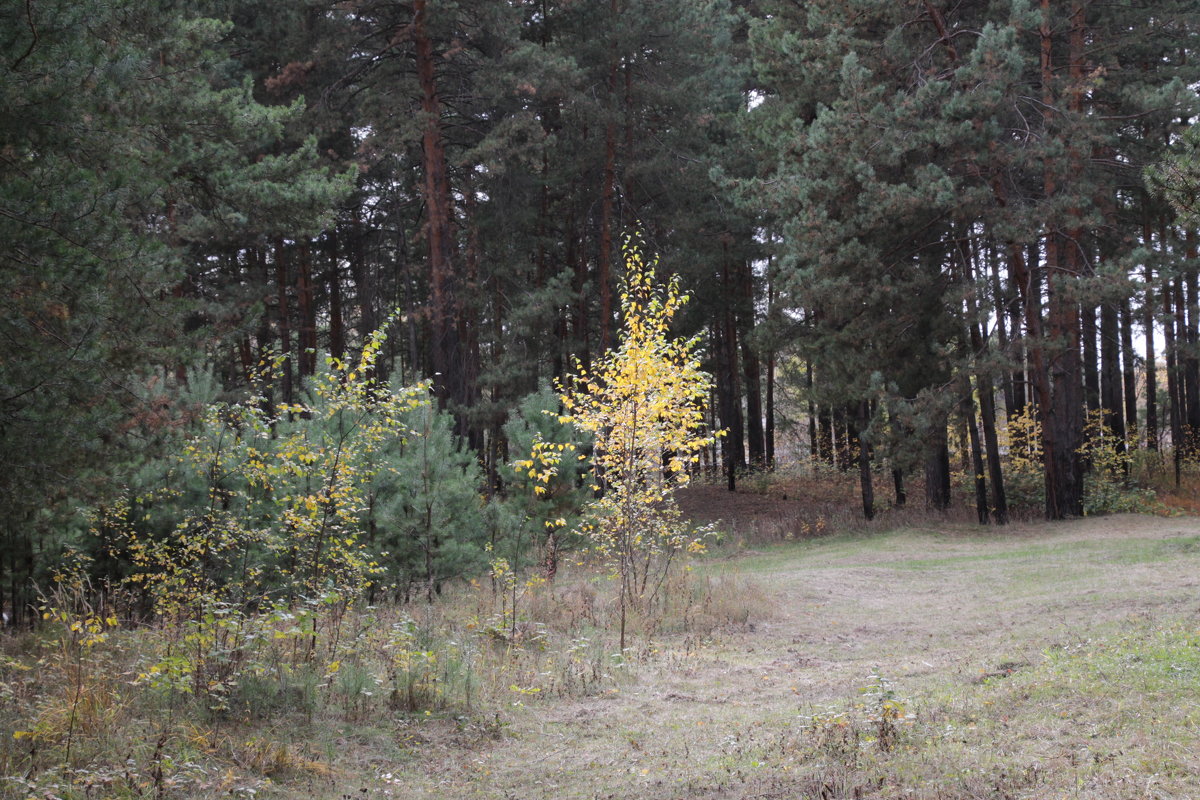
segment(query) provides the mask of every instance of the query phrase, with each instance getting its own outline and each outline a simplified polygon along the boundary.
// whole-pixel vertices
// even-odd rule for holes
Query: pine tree
[[[11,603],[20,614],[26,583],[55,551],[54,534],[78,504],[98,495],[114,476],[112,466],[140,448],[136,434],[154,421],[158,409],[141,401],[157,394],[142,390],[158,368],[179,374],[198,348],[184,333],[195,329],[200,307],[182,298],[189,246],[213,237],[271,228],[283,214],[299,225],[314,226],[347,185],[317,166],[313,142],[264,155],[260,149],[277,140],[296,107],[267,108],[254,101],[250,85],[221,71],[227,63],[220,46],[229,24],[200,16],[181,6],[133,2],[117,8],[107,4],[50,2],[0,10],[6,76],[0,94],[8,113],[0,127],[0,206],[0,233],[8,245],[0,259],[5,284],[2,331],[13,357],[0,361],[0,454],[7,466],[1,486],[5,564]]]
[[[1122,229],[1125,199],[1137,192],[1138,168],[1159,145],[1120,122],[1134,117],[1159,120],[1188,112],[1196,97],[1182,89],[1191,74],[1181,37],[1198,24],[1196,14],[1172,3],[1153,19],[1154,35],[1141,35],[1121,7],[964,3],[950,8],[861,2],[852,15],[836,4],[769,4],[752,33],[764,102],[750,114],[770,156],[755,194],[764,205],[782,211],[781,287],[790,306],[806,310],[800,340],[831,392],[861,398],[866,376],[876,370],[885,393],[921,401],[931,426],[918,437],[934,443],[926,475],[945,487],[940,431],[946,421],[933,397],[943,385],[966,386],[967,362],[987,341],[964,347],[970,327],[952,321],[964,313],[962,293],[1019,299],[1023,326],[1006,331],[1010,356],[1019,345],[1041,423],[1046,482],[1046,513],[1053,518],[1082,514],[1084,377],[1094,372],[1099,405],[1099,359],[1106,365],[1107,404],[1114,415],[1120,411],[1122,386],[1114,311],[1129,296],[1121,277],[1135,241],[1108,235]],[[1008,262],[1000,280],[960,269],[956,250],[988,248],[994,241]],[[913,340],[931,348],[924,356],[888,350],[920,325],[905,318],[909,308],[934,325]],[[1109,307],[1100,326],[1110,345],[1096,350],[1086,308]],[[916,384],[905,387],[905,367],[916,366]]]

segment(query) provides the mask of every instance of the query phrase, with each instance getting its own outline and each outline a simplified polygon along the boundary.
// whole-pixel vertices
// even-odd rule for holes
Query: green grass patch
[[[809,785],[880,798],[962,798],[1088,797],[1092,798],[1179,797],[1196,788],[1195,775],[1200,774],[1200,632],[1194,623],[1129,620],[1048,649],[1034,664],[998,659],[973,677],[936,683],[907,696],[905,688],[872,675],[859,697],[801,715],[786,758]]]

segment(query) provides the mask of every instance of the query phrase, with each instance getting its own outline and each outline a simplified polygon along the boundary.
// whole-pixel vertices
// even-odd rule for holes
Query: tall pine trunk
[[[421,108],[424,116],[422,138],[423,191],[427,212],[427,234],[430,268],[431,302],[430,315],[432,364],[434,375],[434,392],[442,409],[450,408],[456,416],[456,433],[464,437],[468,432],[465,410],[469,403],[467,355],[461,344],[457,277],[454,264],[455,248],[451,187],[441,118],[442,106],[438,91],[433,44],[427,29],[427,0],[414,0],[412,30],[418,80],[421,92]]]
[[[280,364],[281,374],[281,399],[284,404],[291,405],[294,397],[293,376],[293,356],[288,283],[289,271],[285,245],[282,237],[277,237],[274,242],[276,289],[276,315],[278,337],[281,344],[280,353],[283,357]]]
[[[854,432],[857,443],[857,454],[859,467],[861,496],[864,516],[867,520],[872,520],[875,515],[874,492],[871,464],[871,450],[869,440],[865,435],[871,416],[869,400],[863,399],[859,404],[855,415]]]
[[[1064,236],[1055,224],[1047,226],[1044,242],[1047,286],[1049,295],[1048,332],[1052,345],[1049,363],[1049,407],[1043,411],[1043,450],[1046,473],[1046,514],[1051,519],[1081,516],[1083,512],[1083,467],[1080,453],[1083,427],[1082,367],[1080,355],[1080,311],[1072,289],[1081,270],[1078,229],[1073,229]],[[1041,61],[1044,112],[1048,137],[1051,133],[1050,117],[1056,107],[1050,0],[1042,0]],[[1079,155],[1068,145],[1067,166],[1054,158],[1047,157],[1043,166],[1043,188],[1045,201],[1052,204],[1059,195],[1060,173],[1077,174]],[[1070,42],[1070,66],[1073,77],[1082,56],[1082,3],[1072,3]],[[1079,219],[1079,209],[1071,207],[1065,215],[1073,222]]]
[[[1189,455],[1195,455],[1200,449],[1200,357],[1197,353],[1197,343],[1200,336],[1200,282],[1195,265],[1197,256],[1196,232],[1189,230],[1186,235],[1184,274],[1181,279],[1184,295],[1186,318],[1184,329],[1185,346],[1183,350],[1183,372],[1187,411],[1185,437],[1185,452]]]
[[[1122,364],[1121,369],[1124,400],[1125,426],[1126,434],[1136,449],[1138,438],[1138,421],[1136,391],[1136,371],[1133,344],[1133,317],[1130,299],[1127,297],[1122,300],[1120,307],[1121,353]]]
[[[992,488],[992,508],[996,524],[1005,525],[1008,520],[1007,500],[1004,486],[1003,471],[996,427],[996,416],[994,388],[990,371],[977,366],[975,371],[976,385],[979,395],[980,415],[988,475]],[[977,361],[986,361],[990,348],[982,332],[978,305],[974,292],[968,292],[966,300],[970,342]],[[978,260],[978,249],[973,249],[969,257],[963,257],[964,278],[968,285],[973,284],[980,271],[973,268],[972,262]],[[976,472],[981,475],[983,471],[977,463]],[[971,411],[973,417],[975,407],[972,401]],[[968,400],[970,400],[970,385],[968,384]],[[985,511],[987,507],[985,495],[984,502]],[[998,317],[1002,319],[1004,315],[1000,313]]]
[[[306,241],[298,246],[297,293],[297,301],[299,320],[298,342],[299,348],[298,367],[300,377],[309,377],[315,374],[318,343],[317,338],[317,316],[312,273],[312,252],[310,243]]]
[[[990,517],[987,494],[987,484],[982,450],[976,417],[975,403],[971,395],[971,385],[967,380],[961,410],[967,427],[977,516],[980,525],[988,525]]]
[[[760,361],[757,353],[751,342],[755,324],[754,303],[755,299],[752,269],[748,262],[742,260],[738,272],[742,323],[739,327],[739,334],[746,405],[746,430],[749,464],[753,469],[763,469],[767,464],[762,402],[762,381]]]
[[[1115,302],[1106,301],[1101,306],[1101,397],[1104,423],[1116,438],[1118,447],[1123,452],[1124,447],[1125,427],[1123,396],[1123,385],[1120,362],[1120,339],[1119,312]]]
[[[925,461],[926,501],[929,508],[943,512],[949,507],[951,500],[950,471],[950,460],[947,436],[947,421],[943,420],[934,424],[932,431],[932,439]]]
[[[604,159],[601,194],[599,261],[597,265],[597,284],[600,302],[599,318],[600,352],[605,353],[611,346],[612,304],[611,272],[613,253],[613,225],[616,185],[617,95],[618,51],[614,39],[610,56],[607,86],[608,106],[608,117],[605,122]],[[620,12],[618,0],[610,0],[610,23],[614,38]]]
[[[1173,300],[1174,294],[1170,279],[1164,279],[1162,287],[1163,317],[1165,361],[1167,376],[1169,423],[1173,456],[1175,485],[1179,487],[1181,478],[1183,426],[1180,382],[1178,371],[1176,325],[1176,317],[1173,311]]]
[[[1146,396],[1146,420],[1145,431],[1146,447],[1151,450],[1158,450],[1159,429],[1157,395],[1158,386],[1155,341],[1155,314],[1154,281],[1153,268],[1148,260],[1144,268],[1144,297],[1143,324],[1145,332],[1145,374]],[[1145,230],[1145,242],[1148,248],[1152,245],[1148,225]]]

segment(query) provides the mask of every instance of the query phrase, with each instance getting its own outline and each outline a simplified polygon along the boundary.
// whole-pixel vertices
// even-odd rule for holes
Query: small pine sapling
[[[553,581],[556,575],[564,534],[577,526],[580,509],[587,505],[591,492],[584,477],[590,466],[586,453],[591,447],[589,439],[573,426],[562,422],[560,400],[552,392],[542,391],[528,396],[519,405],[518,414],[505,425],[504,430],[511,451],[523,455],[513,463],[512,496],[526,526],[532,529],[536,554],[542,566],[546,580]],[[519,553],[520,541],[514,549]]]

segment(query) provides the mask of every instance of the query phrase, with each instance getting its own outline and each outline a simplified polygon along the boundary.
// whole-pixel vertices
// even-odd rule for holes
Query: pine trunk
[[[834,453],[834,443],[835,433],[833,421],[833,414],[827,406],[818,406],[817,415],[818,428],[816,441],[818,458],[821,463],[831,467],[835,466]]]
[[[1124,424],[1123,384],[1121,374],[1119,340],[1120,340],[1119,313],[1116,305],[1111,302],[1104,302],[1101,307],[1101,398],[1104,423],[1117,439],[1118,446],[1123,452],[1125,431]]]
[[[869,442],[862,436],[870,420],[870,412],[868,400],[861,400],[856,417],[855,431],[857,442],[861,494],[864,517],[868,520],[872,520],[875,515],[873,479],[871,467],[871,456]]]
[[[300,378],[309,377],[315,374],[317,347],[317,326],[312,273],[312,256],[310,243],[306,241],[298,247],[297,294],[299,321],[298,341],[299,347],[298,367]]]
[[[994,388],[991,375],[984,369],[976,368],[976,385],[979,394],[980,414],[983,431],[984,448],[992,490],[992,507],[996,524],[1007,524],[1008,514],[1001,459],[996,428]],[[989,352],[988,340],[983,336],[978,305],[974,293],[968,293],[966,300],[971,345],[977,359],[985,360]],[[965,280],[969,284],[973,283],[978,272],[973,268],[972,259],[964,259]],[[976,465],[976,473],[982,475],[983,470]],[[997,317],[1003,320],[1004,313],[998,313]],[[968,400],[970,400],[970,386],[968,385]],[[975,407],[971,402],[972,417]],[[984,509],[988,507],[984,498]],[[977,250],[971,256],[977,256]]]
[[[289,273],[285,245],[281,237],[277,237],[274,242],[276,285],[277,332],[281,344],[280,353],[283,357],[280,364],[281,396],[283,404],[291,405],[293,401],[293,357],[288,289],[288,279]]]
[[[1046,514],[1051,519],[1081,516],[1083,512],[1083,467],[1080,453],[1083,427],[1083,395],[1080,343],[1081,330],[1079,306],[1073,296],[1072,285],[1081,271],[1079,233],[1074,229],[1065,237],[1051,224],[1047,229],[1044,244],[1049,301],[1048,332],[1054,348],[1049,363],[1050,404],[1043,418],[1043,449],[1046,471]],[[1050,0],[1042,0],[1041,57],[1043,101],[1048,116],[1056,106],[1052,52]],[[1052,204],[1059,193],[1059,172],[1078,173],[1078,155],[1068,146],[1070,164],[1065,167],[1058,160],[1047,158],[1043,166],[1043,188],[1045,201]],[[1070,43],[1071,74],[1075,75],[1082,56],[1082,4],[1076,2],[1072,4]],[[1078,208],[1067,210],[1067,218],[1073,222],[1079,218]],[[1072,86],[1072,106],[1076,102],[1078,86]]]
[[[905,508],[907,497],[905,489],[903,472],[899,469],[893,469],[892,472],[894,495],[894,508]]]
[[[340,262],[338,250],[338,241],[335,229],[329,236],[329,266],[326,279],[328,287],[330,321],[329,325],[330,353],[333,358],[340,360],[345,357],[345,336],[342,304]]]
[[[990,517],[987,495],[987,484],[982,450],[975,411],[975,404],[971,395],[971,387],[968,381],[966,388],[966,393],[961,406],[963,417],[967,427],[977,516],[980,525],[988,525]]]
[[[945,511],[950,505],[951,497],[950,474],[950,460],[945,422],[934,426],[932,447],[925,460],[926,500],[928,507],[934,510]]]
[[[729,441],[731,469],[738,474],[746,469],[745,452],[745,428],[741,402],[742,395],[739,364],[738,329],[732,307],[727,303],[723,310],[723,328],[721,341],[724,353],[725,382],[728,394],[727,402],[728,422],[724,425],[728,432],[725,438]],[[722,264],[722,284],[727,297],[735,296],[727,257]]]
[[[1188,379],[1188,360],[1186,349],[1188,339],[1186,299],[1183,276],[1177,276],[1174,281],[1175,353],[1175,359],[1177,378],[1177,397],[1179,408],[1178,416],[1180,432],[1177,448],[1183,458],[1191,455],[1192,445],[1191,419],[1192,415],[1192,399]]]
[[[1090,412],[1105,407],[1101,385],[1101,374],[1103,370],[1100,364],[1102,348],[1097,347],[1098,328],[1096,322],[1096,312],[1094,307],[1084,303],[1081,310],[1082,361],[1083,371],[1085,408]]]
[[[1159,430],[1157,394],[1158,390],[1158,383],[1155,342],[1154,285],[1153,267],[1148,262],[1144,268],[1145,296],[1144,300],[1143,325],[1145,332],[1145,371],[1146,413],[1145,440],[1147,449],[1158,451],[1159,447]],[[1145,239],[1146,245],[1150,247],[1150,235],[1147,227]]]
[[[846,407],[838,405],[833,409],[834,453],[835,467],[844,472],[849,471],[855,462],[852,452],[851,434],[848,422],[853,416],[853,408],[848,416]]]
[[[434,376],[434,392],[442,409],[451,408],[456,416],[456,429],[464,429],[463,412],[467,405],[468,392],[459,332],[460,327],[457,278],[454,265],[455,243],[452,227],[452,197],[441,118],[442,108],[435,71],[436,58],[427,28],[427,0],[413,0],[414,17],[411,31],[421,95],[421,108],[424,117],[422,139],[423,194],[426,206],[431,295],[430,321],[431,331],[431,357]]]
[[[1185,250],[1186,264],[1181,282],[1185,291],[1186,321],[1184,332],[1186,346],[1181,348],[1184,354],[1183,369],[1187,411],[1185,435],[1187,455],[1193,456],[1200,451],[1200,357],[1197,353],[1198,332],[1200,328],[1200,283],[1195,265],[1197,257],[1196,237],[1193,231],[1188,231]]]
[[[608,118],[605,125],[605,147],[602,179],[599,260],[597,267],[597,285],[600,302],[600,350],[603,354],[611,347],[612,303],[611,275],[613,252],[613,222],[615,205],[617,124],[616,120],[618,59],[615,41],[609,63],[608,85]],[[611,23],[615,31],[620,12],[618,0],[610,0]]]
[[[1127,296],[1121,301],[1120,309],[1122,390],[1124,398],[1125,427],[1126,435],[1136,448],[1138,439],[1138,421],[1136,391],[1136,371],[1133,344],[1133,318],[1130,300]]]
[[[1164,280],[1162,292],[1165,363],[1167,375],[1167,384],[1169,409],[1169,423],[1173,456],[1175,485],[1179,487],[1181,478],[1183,426],[1181,401],[1181,392],[1177,360],[1176,315],[1173,312],[1173,293],[1170,280]]]

